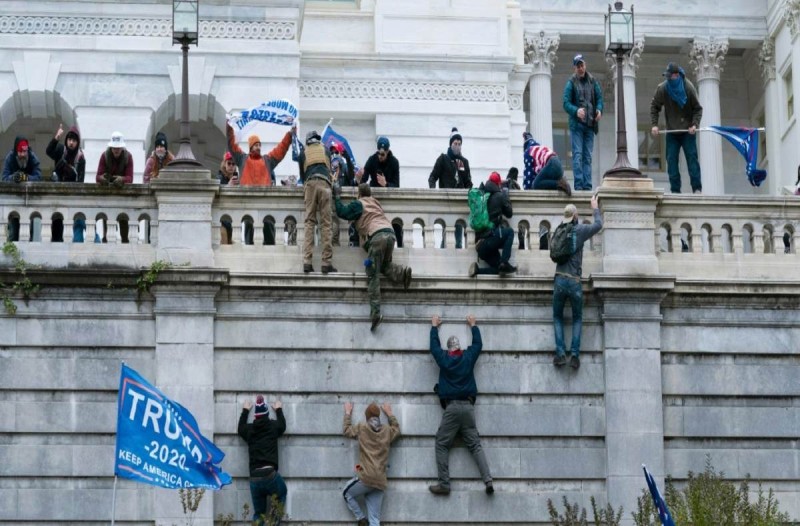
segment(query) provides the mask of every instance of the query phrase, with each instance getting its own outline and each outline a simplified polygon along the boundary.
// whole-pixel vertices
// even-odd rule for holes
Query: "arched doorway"
[[[189,95],[191,130],[192,150],[196,159],[212,172],[212,177],[216,177],[223,156],[226,150],[225,123],[225,111],[212,95]],[[170,151],[176,154],[179,148],[180,130],[180,96],[171,95],[154,113],[146,142],[146,153],[149,157],[153,150],[156,133],[161,132],[167,136]]]

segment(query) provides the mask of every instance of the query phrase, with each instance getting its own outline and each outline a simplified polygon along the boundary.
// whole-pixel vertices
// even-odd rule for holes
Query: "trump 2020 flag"
[[[746,161],[746,174],[751,185],[757,187],[764,181],[767,175],[766,171],[757,168],[758,154],[758,144],[759,130],[752,128],[731,127],[717,126],[709,126],[708,129],[717,133],[724,137],[742,154]]]
[[[339,144],[343,146],[353,165],[356,172],[359,169],[355,157],[347,140],[344,136],[335,131],[329,123],[324,129],[321,138],[323,144],[331,151],[334,144]]]
[[[675,524],[664,500],[661,496],[656,483],[654,479],[647,469],[645,465],[642,465],[647,483],[650,492],[655,506],[658,511],[660,520],[663,526],[675,526]]]
[[[123,363],[120,377],[115,462],[115,475],[144,483],[171,489],[197,487],[217,490],[231,482],[231,477],[218,466],[225,456],[213,443],[200,434],[198,426],[192,414],[179,404],[169,399],[134,370]]]
[[[298,116],[298,111],[294,104],[287,100],[283,99],[278,99],[264,102],[253,108],[237,112],[229,116],[228,124],[232,127],[237,134],[243,133],[253,125],[260,122],[277,124],[286,126],[290,126],[294,124]]]

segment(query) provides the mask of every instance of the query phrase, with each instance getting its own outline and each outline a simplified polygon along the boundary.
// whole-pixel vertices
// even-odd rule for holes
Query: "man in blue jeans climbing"
[[[580,366],[579,354],[580,350],[582,323],[582,288],[581,283],[583,248],[584,243],[602,229],[602,220],[596,194],[591,200],[594,220],[594,224],[580,224],[577,208],[572,204],[565,206],[563,223],[572,222],[576,240],[576,250],[565,263],[557,264],[554,282],[553,309],[553,319],[556,347],[556,355],[553,362],[555,366],[562,366],[567,363],[564,336],[564,327],[563,312],[568,299],[571,305],[573,326],[572,335],[570,366],[577,370]]]

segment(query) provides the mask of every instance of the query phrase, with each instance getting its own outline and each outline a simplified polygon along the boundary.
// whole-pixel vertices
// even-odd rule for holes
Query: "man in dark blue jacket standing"
[[[442,406],[445,410],[436,437],[436,459],[438,474],[438,483],[429,487],[430,491],[437,495],[450,495],[449,452],[455,438],[459,433],[477,463],[487,494],[492,495],[494,491],[492,480],[485,454],[482,449],[480,439],[475,420],[474,405],[477,395],[477,387],[473,371],[482,348],[481,334],[474,316],[470,314],[466,317],[472,333],[472,345],[463,351],[456,336],[448,338],[446,351],[442,349],[439,338],[439,327],[442,322],[439,315],[432,316],[432,328],[430,334],[430,351],[440,369],[437,391]]]

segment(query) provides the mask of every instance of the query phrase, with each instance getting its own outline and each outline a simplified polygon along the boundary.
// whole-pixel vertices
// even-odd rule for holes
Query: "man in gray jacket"
[[[657,88],[651,103],[651,134],[656,138],[659,131],[658,125],[659,115],[663,106],[667,130],[685,130],[666,134],[667,169],[672,193],[681,193],[681,178],[679,170],[679,152],[682,147],[687,163],[693,193],[702,193],[701,175],[695,134],[702,117],[702,107],[699,102],[697,92],[692,83],[686,79],[684,70],[674,63],[669,63],[663,75],[667,78]]]
[[[566,364],[566,352],[564,339],[563,318],[563,312],[567,299],[571,303],[573,324],[570,366],[577,370],[580,366],[579,358],[582,326],[582,287],[581,283],[582,267],[583,244],[602,229],[602,220],[596,196],[592,196],[591,203],[594,219],[594,224],[579,224],[579,218],[576,206],[572,204],[565,206],[563,223],[572,223],[576,241],[576,250],[565,263],[557,264],[554,282],[553,309],[554,327],[556,347],[556,355],[553,362],[555,366],[562,366]]]

